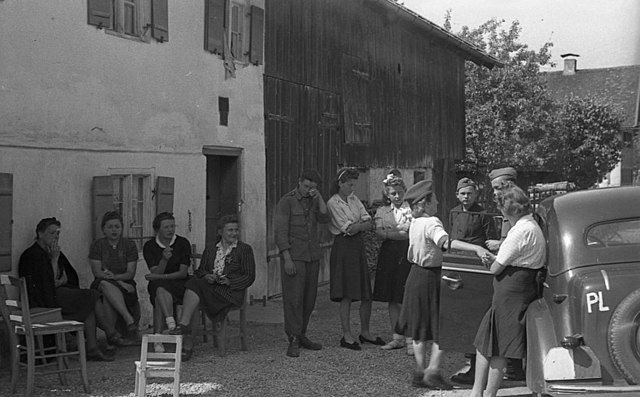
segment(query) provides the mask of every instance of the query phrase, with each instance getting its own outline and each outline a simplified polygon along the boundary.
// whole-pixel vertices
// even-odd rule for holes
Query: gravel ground
[[[285,357],[286,341],[282,324],[267,322],[248,322],[249,351],[240,352],[238,338],[229,336],[226,357],[219,357],[211,342],[197,344],[193,358],[183,364],[181,375],[181,395],[186,396],[449,396],[467,396],[468,388],[445,392],[416,389],[410,386],[410,374],[414,367],[414,358],[406,355],[406,350],[383,351],[371,345],[364,345],[362,352],[339,348],[340,330],[337,304],[328,300],[328,286],[320,288],[317,307],[310,324],[308,336],[324,345],[321,351],[302,350],[299,358]],[[92,396],[131,396],[134,388],[134,360],[139,358],[139,347],[128,347],[119,349],[115,362],[103,363],[89,362],[88,367]],[[37,376],[35,396],[84,396],[78,375],[70,374],[68,387],[61,387],[55,375]],[[371,323],[372,334],[388,339],[390,335],[386,305],[374,302]],[[147,388],[147,396],[170,396],[170,384],[161,379],[151,379]],[[449,376],[465,364],[462,353],[447,353],[443,367],[444,372]],[[0,396],[9,396],[9,371],[4,357],[0,371]],[[500,395],[523,395],[527,392],[523,382],[506,382]],[[358,331],[358,303],[352,309],[352,326]],[[22,372],[17,395],[23,394],[26,372]],[[267,306],[282,305],[278,300],[268,302]],[[236,330],[234,322],[228,331],[232,336]]]

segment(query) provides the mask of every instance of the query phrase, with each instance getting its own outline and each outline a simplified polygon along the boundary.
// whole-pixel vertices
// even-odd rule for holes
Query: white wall
[[[262,66],[238,65],[236,78],[225,80],[223,63],[219,56],[204,51],[204,6],[200,1],[169,2],[169,42],[159,44],[152,39],[149,43],[114,36],[87,24],[86,0],[37,1],[33,0],[3,0],[0,6],[0,171],[14,174],[13,264],[15,269],[19,255],[32,239],[36,222],[44,216],[56,216],[63,222],[62,243],[64,251],[77,268],[84,266],[91,237],[91,178],[95,175],[106,175],[109,168],[153,168],[158,176],[176,177],[174,209],[179,232],[201,247],[204,243],[205,158],[202,154],[202,146],[213,145],[242,148],[241,170],[243,209],[241,220],[246,226],[242,238],[254,247],[258,268],[258,279],[250,292],[257,296],[266,295],[266,259],[265,166]],[[219,126],[218,96],[229,97],[229,127]],[[188,211],[192,212],[192,232],[185,231]],[[88,273],[81,271],[83,284],[88,285]],[[251,1],[253,5],[264,7],[264,1]]]

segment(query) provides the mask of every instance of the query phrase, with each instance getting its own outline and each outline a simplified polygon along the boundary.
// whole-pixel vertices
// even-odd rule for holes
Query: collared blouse
[[[340,195],[336,193],[328,200],[327,205],[329,213],[331,216],[331,221],[329,224],[329,230],[333,235],[348,234],[347,231],[350,225],[362,221],[371,220],[371,217],[366,210],[364,206],[357,196],[353,193],[348,196],[347,201],[343,200]]]

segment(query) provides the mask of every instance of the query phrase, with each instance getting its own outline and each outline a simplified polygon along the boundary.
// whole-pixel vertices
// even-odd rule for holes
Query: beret
[[[455,191],[458,191],[463,188],[471,186],[475,188],[477,188],[477,185],[472,179],[468,178],[465,177],[465,178],[460,179],[457,184],[457,190]]]
[[[423,180],[423,181],[418,182],[409,188],[405,194],[404,199],[410,203],[414,202],[419,201],[427,196],[433,192],[433,185],[432,181]]]
[[[504,167],[506,168],[495,169],[490,172],[488,176],[490,180],[493,180],[501,176],[507,176],[515,180],[517,177],[517,172],[514,168],[510,167]]]

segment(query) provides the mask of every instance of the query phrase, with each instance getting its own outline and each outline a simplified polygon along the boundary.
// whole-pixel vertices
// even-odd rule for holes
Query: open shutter
[[[6,272],[11,271],[11,252],[12,242],[11,238],[12,226],[12,174],[0,173],[0,272]]]
[[[263,52],[264,32],[263,34],[264,26],[264,9],[255,6],[251,6],[250,17],[251,17],[250,28],[250,62],[253,64],[258,65],[263,63]]]
[[[152,0],[152,35],[155,39],[161,43],[170,41],[169,40],[168,7],[168,0]]]
[[[155,192],[156,198],[156,214],[164,212],[173,212],[174,194],[174,178],[170,177],[166,177],[158,176],[157,180]]]
[[[100,28],[112,29],[112,15],[113,11],[112,4],[112,0],[87,0],[88,18],[88,24],[96,26]]]
[[[94,240],[103,236],[101,225],[102,218],[106,212],[114,210],[113,187],[113,183],[110,176],[93,176],[92,195],[93,204],[92,207],[93,233],[93,238]]]
[[[223,46],[224,38],[226,5],[227,0],[205,0],[205,50],[222,56],[224,50]]]

